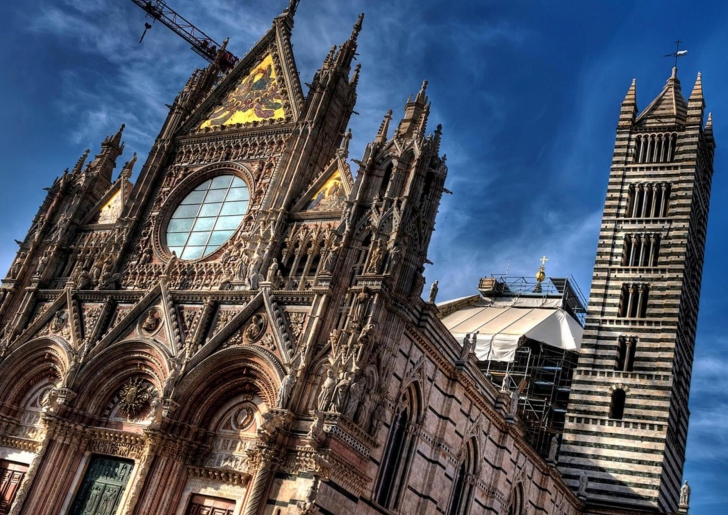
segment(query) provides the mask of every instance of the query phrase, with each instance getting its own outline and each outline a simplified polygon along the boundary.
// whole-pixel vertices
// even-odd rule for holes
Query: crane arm
[[[166,26],[190,44],[193,50],[209,62],[214,62],[221,46],[209,36],[167,5],[163,0],[131,0],[137,5],[143,9],[150,17]],[[221,63],[224,72],[233,67],[239,59],[225,49]]]

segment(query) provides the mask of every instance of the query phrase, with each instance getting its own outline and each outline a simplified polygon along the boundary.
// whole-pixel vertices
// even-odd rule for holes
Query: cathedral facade
[[[346,129],[355,105],[359,68],[351,68],[363,17],[356,21],[350,39],[331,49],[303,95],[290,42],[296,5],[293,1],[251,51],[227,72],[219,61],[194,73],[175,100],[135,184],[131,183],[135,156],[114,173],[123,149],[122,130],[104,140],[99,153],[90,161],[87,154],[53,183],[3,283],[0,310],[0,514],[27,515],[230,515],[444,513],[546,514],[687,512],[687,496],[679,499],[687,420],[687,401],[714,146],[710,121],[704,126],[700,83],[686,103],[674,76],[659,99],[638,118],[633,88],[623,104],[602,232],[586,331],[561,447],[543,457],[527,442],[517,396],[496,388],[483,374],[473,345],[460,345],[441,321],[434,288],[428,301],[421,300],[427,252],[448,170],[440,152],[441,126],[428,133],[429,102],[425,84],[407,101],[398,123],[389,111],[352,174]]]

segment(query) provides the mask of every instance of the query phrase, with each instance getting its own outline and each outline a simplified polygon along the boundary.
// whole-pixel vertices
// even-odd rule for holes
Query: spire
[[[121,173],[120,174],[120,178],[127,180],[129,180],[132,175],[134,166],[137,160],[137,156],[136,152],[134,152],[131,160],[124,165]]]
[[[291,28],[293,27],[295,14],[300,0],[289,0],[289,4],[277,18],[280,19],[287,23],[288,27]]]
[[[403,118],[398,127],[397,132],[397,136],[409,136],[416,132],[424,135],[429,114],[428,98],[426,92],[428,81],[424,80],[420,89],[413,102],[410,96],[405,106],[405,113]]]
[[[698,72],[695,84],[692,92],[690,96],[689,101],[697,100],[699,99],[703,99],[702,81],[702,77],[701,72]]]
[[[84,164],[86,160],[90,153],[90,149],[86,149],[85,151],[79,159],[73,169],[73,174],[81,173]]]
[[[353,27],[352,32],[350,39],[350,41],[355,42],[357,41],[359,33],[360,33],[363,25],[364,13],[361,13],[358,17],[357,21]]]
[[[102,146],[111,145],[115,146],[117,148],[122,148],[121,140],[123,132],[125,128],[125,124],[122,124],[120,128],[114,136],[107,137],[103,142]]]
[[[378,143],[382,143],[386,141],[388,136],[387,137],[390,122],[391,122],[393,112],[390,108],[386,114],[381,124],[378,132],[376,137],[374,141]]]
[[[709,112],[707,121],[704,130],[704,134],[707,140],[713,143],[714,147],[715,145],[713,131],[712,113],[710,113]]]
[[[701,126],[703,125],[703,117],[705,105],[703,94],[701,73],[699,71],[698,73],[694,87],[688,101],[687,116],[686,122],[689,124],[695,124]]]
[[[647,126],[684,125],[686,121],[688,106],[681,92],[681,87],[679,79],[677,77],[677,68],[673,67],[671,75],[667,81],[662,91],[652,102],[636,119],[635,124]]]
[[[633,79],[626,95],[621,105],[620,115],[618,125],[618,127],[628,127],[634,124],[636,113],[637,115],[636,92],[636,79]]]
[[[364,13],[361,13],[358,18],[352,29],[352,33],[349,39],[341,45],[338,55],[336,57],[337,65],[348,69],[356,54],[358,36],[361,31],[364,17]]]

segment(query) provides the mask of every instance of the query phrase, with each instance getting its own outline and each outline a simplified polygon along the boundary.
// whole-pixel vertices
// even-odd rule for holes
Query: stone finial
[[[76,174],[77,173],[81,173],[84,164],[90,153],[90,149],[86,149],[85,151],[79,159],[73,169],[72,173]]]

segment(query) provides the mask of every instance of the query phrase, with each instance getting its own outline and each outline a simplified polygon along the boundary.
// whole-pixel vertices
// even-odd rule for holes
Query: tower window
[[[626,399],[626,392],[620,388],[615,390],[612,394],[609,413],[609,418],[621,420],[624,416],[624,412]]]
[[[664,163],[674,161],[677,137],[677,133],[670,133],[666,134],[646,134],[638,135],[635,139],[635,149],[633,157],[633,162],[638,163]]]
[[[618,316],[628,318],[644,318],[646,314],[647,299],[649,291],[649,286],[645,284],[625,283],[622,287]]]
[[[627,208],[625,214],[625,218],[662,218],[667,216],[670,191],[670,185],[666,183],[641,183],[639,184],[631,184],[629,188]]]
[[[637,234],[633,235],[627,235],[624,240],[622,260],[622,266],[636,266],[649,267],[656,266],[658,255],[660,239],[658,235],[648,234]]]
[[[618,345],[618,357],[616,370],[626,372],[630,372],[633,370],[637,339],[636,337],[619,336]]]

